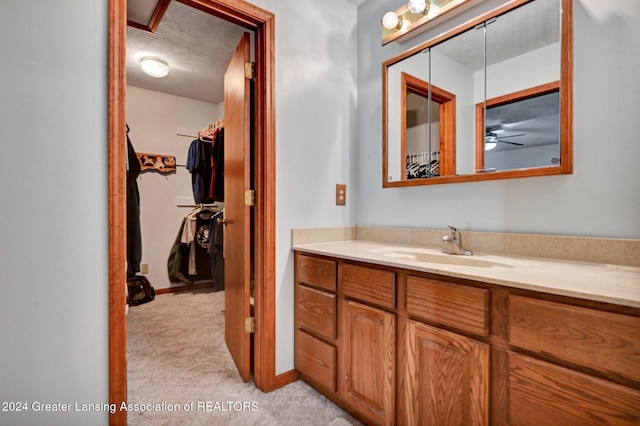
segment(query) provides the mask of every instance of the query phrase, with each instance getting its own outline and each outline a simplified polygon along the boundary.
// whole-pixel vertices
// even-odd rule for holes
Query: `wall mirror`
[[[516,0],[476,18],[383,63],[383,187],[391,187],[562,174],[572,173],[572,85],[571,0]]]

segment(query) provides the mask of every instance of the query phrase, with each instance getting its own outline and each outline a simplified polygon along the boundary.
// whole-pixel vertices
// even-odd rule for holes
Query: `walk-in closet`
[[[225,231],[226,227],[225,208],[229,194],[225,194],[225,146],[227,123],[247,128],[252,115],[225,117],[225,76],[241,40],[246,40],[247,52],[252,33],[243,28],[176,0],[154,2],[151,8],[146,2],[133,0],[128,3],[126,117],[129,146],[128,173],[131,196],[126,197],[130,213],[127,219],[127,237],[130,247],[127,254],[127,276],[145,276],[155,290],[156,297],[184,296],[191,292],[194,296],[207,291],[225,293]],[[164,76],[147,75],[141,66],[146,59],[158,60],[155,71],[164,72]],[[145,309],[145,304],[128,306],[129,320],[135,321],[134,309]],[[230,198],[244,199],[244,194],[234,191]],[[250,151],[246,167],[252,167]],[[144,324],[150,327],[162,327],[162,324]],[[135,371],[136,365],[128,365],[128,371]]]

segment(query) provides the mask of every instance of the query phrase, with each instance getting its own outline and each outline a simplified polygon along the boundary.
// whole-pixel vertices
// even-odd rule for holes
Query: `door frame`
[[[244,1],[230,0],[176,0],[187,5],[253,31],[255,35],[255,94],[256,98],[255,131],[255,218],[254,245],[255,311],[256,329],[254,337],[254,382],[259,389],[268,392],[296,379],[295,374],[286,374],[276,377],[275,368],[275,147],[274,55],[275,15]],[[108,251],[109,359],[109,402],[119,406],[127,397],[126,328],[125,297],[126,273],[126,177],[126,135],[124,131],[126,124],[126,56],[127,0],[109,0],[108,15],[108,226],[109,247]],[[126,425],[126,411],[117,410],[109,416],[109,425]]]

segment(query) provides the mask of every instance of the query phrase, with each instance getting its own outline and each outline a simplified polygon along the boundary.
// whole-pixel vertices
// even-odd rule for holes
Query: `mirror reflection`
[[[384,137],[383,186],[398,186],[567,173],[571,173],[570,90],[570,22],[571,0],[531,0],[503,6],[458,28],[453,34],[445,34],[384,63],[383,68],[385,131]]]
[[[502,101],[489,99],[486,104],[485,131],[478,136],[480,144],[476,147],[478,154],[478,171],[482,172],[550,166],[556,166],[560,161],[560,101],[558,83],[553,83],[526,91],[523,95],[505,96]],[[478,116],[482,117],[483,112],[481,109]]]
[[[401,144],[405,147],[406,179],[430,178],[438,176],[455,174],[454,156],[455,138],[456,97],[451,93],[408,74],[403,72],[401,76],[402,86],[402,99]]]

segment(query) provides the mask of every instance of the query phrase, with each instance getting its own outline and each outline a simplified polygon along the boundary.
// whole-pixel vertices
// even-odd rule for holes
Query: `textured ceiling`
[[[560,38],[560,17],[558,0],[537,0],[497,17],[496,21],[487,25],[487,65],[498,63],[548,45],[559,42]],[[483,31],[475,29],[471,29],[457,36],[454,42],[444,42],[433,48],[457,62],[474,71],[482,69],[484,65],[484,48]]]
[[[226,68],[245,29],[173,0],[153,34],[130,26],[127,27],[127,81],[129,85],[180,96],[216,103],[223,102],[223,78]],[[159,79],[147,76],[140,70],[139,61],[144,56],[156,56],[168,62],[170,69],[169,75]],[[153,0],[128,0],[128,19],[146,25],[157,1]]]
[[[223,102],[223,78],[226,68],[245,29],[173,0],[169,4],[166,12],[153,32],[149,32],[132,26],[127,26],[127,84],[137,87],[214,103]],[[156,7],[163,0],[127,0],[127,19],[143,27],[148,27]],[[155,56],[168,62],[170,69],[169,75],[159,79],[147,76],[140,70],[139,61],[146,56]],[[366,0],[345,0],[357,6]]]

